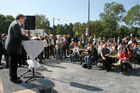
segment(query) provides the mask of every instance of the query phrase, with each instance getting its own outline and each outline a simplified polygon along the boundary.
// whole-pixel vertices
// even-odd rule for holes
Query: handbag
[[[85,68],[87,68],[87,63],[83,63],[82,67]]]

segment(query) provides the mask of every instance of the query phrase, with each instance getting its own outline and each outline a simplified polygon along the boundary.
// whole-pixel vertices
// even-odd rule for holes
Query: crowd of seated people
[[[140,63],[140,41],[139,37],[131,37],[129,36],[121,38],[119,37],[115,38],[110,38],[108,39],[104,37],[100,37],[92,36],[90,37],[82,35],[81,37],[76,36],[72,37],[69,35],[57,35],[55,36],[51,34],[43,37],[36,36],[35,40],[45,41],[44,50],[39,56],[38,59],[40,59],[40,61],[43,61],[45,59],[54,59],[58,60],[58,59],[62,60],[68,58],[66,57],[70,57],[71,63],[74,63],[77,57],[79,57],[79,55],[83,55],[83,61],[87,64],[87,68],[90,69],[91,69],[93,63],[95,63],[99,58],[102,59],[103,67],[106,71],[111,71],[112,69],[112,65],[114,61],[110,56],[113,55],[117,55],[120,60],[119,59],[118,64],[120,61],[121,67],[121,71],[122,71],[124,75],[126,71],[127,71],[128,67],[130,68],[130,66],[127,65],[129,64],[124,64],[122,63],[126,63],[134,61],[137,61],[137,63]],[[2,55],[5,55],[6,63],[7,64],[6,66],[8,67],[8,55],[5,53],[0,52],[0,63],[1,61]],[[6,35],[1,35],[0,40],[1,43],[4,47],[4,43],[6,39]],[[24,60],[23,64],[27,58],[27,55],[24,50],[23,55],[25,55],[20,58]],[[2,48],[2,46],[0,46],[0,49],[3,49]],[[31,37],[29,38],[33,38],[35,37]],[[129,59],[129,61],[126,60]],[[128,62],[123,62],[126,61]]]
[[[115,61],[114,60],[111,56],[111,55],[115,55],[118,60],[116,61],[118,64],[119,62],[121,66],[121,70],[122,74],[125,74],[127,70],[128,70],[132,69],[131,62],[136,61],[138,64],[140,61],[140,41],[138,37],[133,38],[128,36],[123,38],[118,37],[117,39],[115,38],[114,37],[111,41],[111,39],[106,39],[104,36],[103,39],[99,38],[95,37],[97,36],[91,37],[90,36],[87,44],[82,41],[87,39],[89,37],[85,37],[85,39],[84,40],[84,36],[82,35],[80,42],[82,46],[83,49],[85,49],[85,51],[88,51],[87,55],[85,55],[84,60],[87,65],[87,69],[88,68],[90,69],[92,65],[91,64],[95,62],[96,59],[101,58],[103,63],[103,66],[106,71],[111,71],[112,69],[113,64]],[[121,55],[127,52],[124,52],[124,50],[128,52],[127,53],[125,56],[129,57],[129,62],[128,60],[126,61],[125,61],[120,60],[124,58],[122,58],[123,56]],[[94,58],[92,58],[92,52],[90,51],[94,51],[93,48],[94,50],[93,46],[94,47],[97,49],[97,53],[94,53],[94,57],[96,55],[98,56]],[[97,44],[95,43],[96,41],[97,43]],[[97,45],[94,45],[95,44]]]

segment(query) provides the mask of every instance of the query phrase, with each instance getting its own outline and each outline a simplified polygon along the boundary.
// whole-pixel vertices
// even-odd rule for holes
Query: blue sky
[[[54,16],[55,19],[55,25],[59,24],[63,24],[67,23],[68,25],[71,21],[72,23],[79,22],[87,22],[88,4],[88,0],[0,0],[0,14],[9,15],[13,15],[14,17],[18,14],[21,13],[27,15],[42,14],[46,15],[46,16],[50,21],[52,26],[52,22]],[[113,2],[114,1],[123,4],[125,9],[128,10],[132,7],[137,4],[140,4],[140,0],[90,0],[91,2],[91,8],[90,13],[91,11],[90,19],[93,20],[97,20],[99,19],[99,15],[102,11],[103,13],[104,5],[105,3],[109,2]],[[61,20],[56,20],[59,19]]]

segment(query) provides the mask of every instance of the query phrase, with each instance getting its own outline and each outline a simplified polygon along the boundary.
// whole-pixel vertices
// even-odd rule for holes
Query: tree
[[[69,35],[73,36],[73,24],[71,22],[69,25],[67,24],[64,25],[64,29],[66,34]]]
[[[65,30],[64,29],[63,25],[58,25],[57,27],[56,34],[61,35],[66,34]]]
[[[108,31],[109,31],[107,26],[106,25],[105,21],[98,20],[100,21],[95,21],[93,22],[95,27],[94,30],[94,35],[98,36],[96,37],[100,37],[103,36],[108,37],[109,33],[108,35]]]
[[[69,25],[69,34],[72,36],[74,36],[73,25],[71,22]]]
[[[36,28],[39,29],[44,29],[46,33],[48,33],[49,35],[50,31],[50,23],[48,19],[48,17],[47,19],[45,15],[41,15],[37,14],[35,15],[36,19]]]
[[[140,5],[136,5],[130,9],[127,14],[124,18],[124,22],[128,25],[132,27],[133,26],[140,26]]]
[[[69,34],[69,26],[70,25],[66,24],[63,26],[66,34]]]
[[[132,36],[140,36],[139,29],[138,27],[134,27],[130,28],[130,32],[134,35]]]
[[[111,38],[114,30],[115,32],[118,26],[118,22],[121,22],[123,18],[124,12],[125,14],[125,10],[123,6],[124,5],[114,2],[110,3],[106,3],[104,8],[104,12],[100,14],[101,21],[102,19],[106,24],[105,23],[106,27],[109,27],[105,29],[108,30],[108,33],[109,31]]]
[[[140,27],[138,31],[137,30],[137,34],[140,38]]]
[[[5,16],[0,14],[0,32],[1,34],[6,32],[4,28],[5,18]]]
[[[82,25],[81,23],[81,28],[79,34],[80,37],[83,33],[84,35],[86,31],[86,28],[88,28],[88,23],[83,23]],[[89,34],[91,35],[92,29],[90,25],[90,30]]]
[[[14,17],[9,15],[5,16],[0,14],[0,34],[5,33],[7,34],[8,30],[8,28],[11,22],[14,21]]]
[[[130,31],[129,28],[123,25],[124,26],[122,26],[116,30],[118,35],[118,36],[123,37],[130,35]]]
[[[118,22],[122,21],[124,13],[125,13],[125,10],[123,6],[124,5],[114,2],[110,3],[106,3],[104,8],[104,12],[100,14],[101,19],[106,21],[109,20],[113,20]]]
[[[73,30],[76,35],[80,36],[81,26],[82,26],[80,22],[78,22],[73,25]]]
[[[14,22],[14,20],[13,16],[9,15],[8,15],[6,16],[5,17],[5,23],[4,21],[5,25],[4,23],[4,28],[6,31],[5,32],[7,33],[9,26],[10,25],[13,20]]]

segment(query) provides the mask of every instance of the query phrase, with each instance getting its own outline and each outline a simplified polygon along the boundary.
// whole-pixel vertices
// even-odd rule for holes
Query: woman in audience
[[[120,55],[120,54],[122,51],[122,43],[119,43],[117,48],[118,54],[119,57]]]
[[[75,59],[75,57],[79,55],[79,45],[78,47],[77,42],[75,42],[74,45],[73,52],[70,56],[71,63],[74,63]]]
[[[128,69],[132,69],[131,65],[130,64],[130,59],[127,48],[124,48],[122,52],[121,51],[120,56],[121,70],[122,74],[126,74],[126,72]]]
[[[103,47],[103,43],[100,43],[98,46],[98,55],[101,56],[101,52]]]

